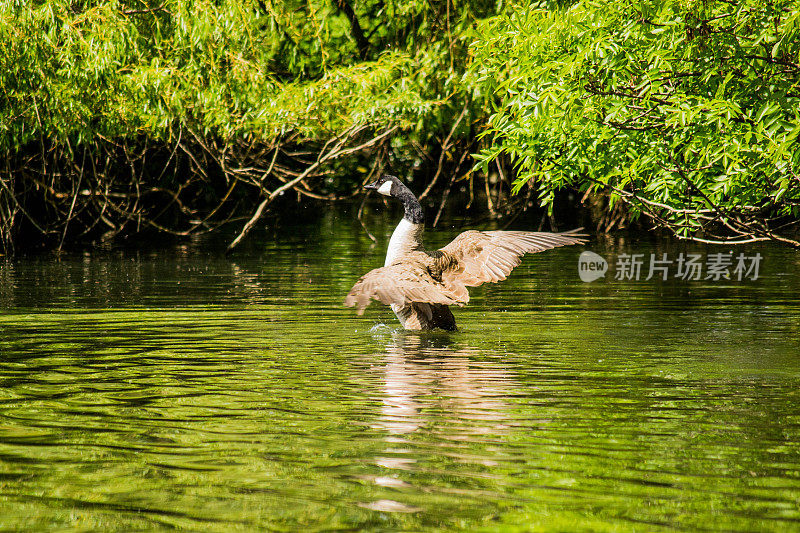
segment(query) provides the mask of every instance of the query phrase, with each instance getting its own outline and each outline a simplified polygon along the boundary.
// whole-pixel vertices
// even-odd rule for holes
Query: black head
[[[380,194],[398,199],[404,205],[405,213],[404,217],[413,223],[418,224],[422,224],[424,220],[423,211],[418,200],[414,195],[397,177],[390,175],[384,175],[373,183],[365,186],[365,188],[375,190]]]
[[[400,197],[407,188],[397,177],[388,174],[381,177],[373,183],[364,186],[365,189],[370,189],[375,190],[380,194],[387,196]]]

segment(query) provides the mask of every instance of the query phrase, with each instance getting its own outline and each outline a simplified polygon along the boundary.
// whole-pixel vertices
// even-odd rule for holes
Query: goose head
[[[384,175],[373,183],[365,186],[366,189],[375,190],[382,195],[394,198],[403,204],[405,212],[404,218],[414,224],[423,224],[424,220],[423,210],[418,200],[409,188],[399,180],[396,176],[388,175]]]
[[[365,189],[374,190],[380,194],[387,196],[398,198],[401,198],[408,189],[397,177],[390,175],[384,175],[372,183],[364,186]]]

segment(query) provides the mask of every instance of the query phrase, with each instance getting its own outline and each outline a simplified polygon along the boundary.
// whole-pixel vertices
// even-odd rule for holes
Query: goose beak
[[[378,189],[378,187],[375,182],[370,184],[364,185],[363,189],[376,190]]]

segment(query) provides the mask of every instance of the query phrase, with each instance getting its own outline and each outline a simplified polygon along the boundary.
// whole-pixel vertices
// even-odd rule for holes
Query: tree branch
[[[350,23],[351,33],[356,42],[360,58],[363,60],[367,59],[370,49],[370,44],[365,35],[357,17],[352,7],[347,0],[333,0],[336,7],[346,16]]]

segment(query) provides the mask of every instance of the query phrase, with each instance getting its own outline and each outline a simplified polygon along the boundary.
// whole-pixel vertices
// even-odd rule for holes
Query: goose
[[[395,176],[384,175],[376,181],[363,187],[400,201],[404,207],[404,215],[390,238],[384,265],[368,272],[355,283],[344,300],[344,305],[357,308],[357,314],[361,315],[373,299],[389,305],[405,330],[429,330],[437,328],[452,331],[457,329],[455,319],[448,306],[453,305],[463,306],[469,302],[468,287],[475,287],[487,282],[498,282],[506,279],[512,269],[519,265],[524,254],[539,252],[558,247],[585,243],[585,235],[577,233],[580,229],[559,233],[519,231],[465,231],[441,249],[430,251],[423,246],[424,216],[420,203],[411,190]]]

